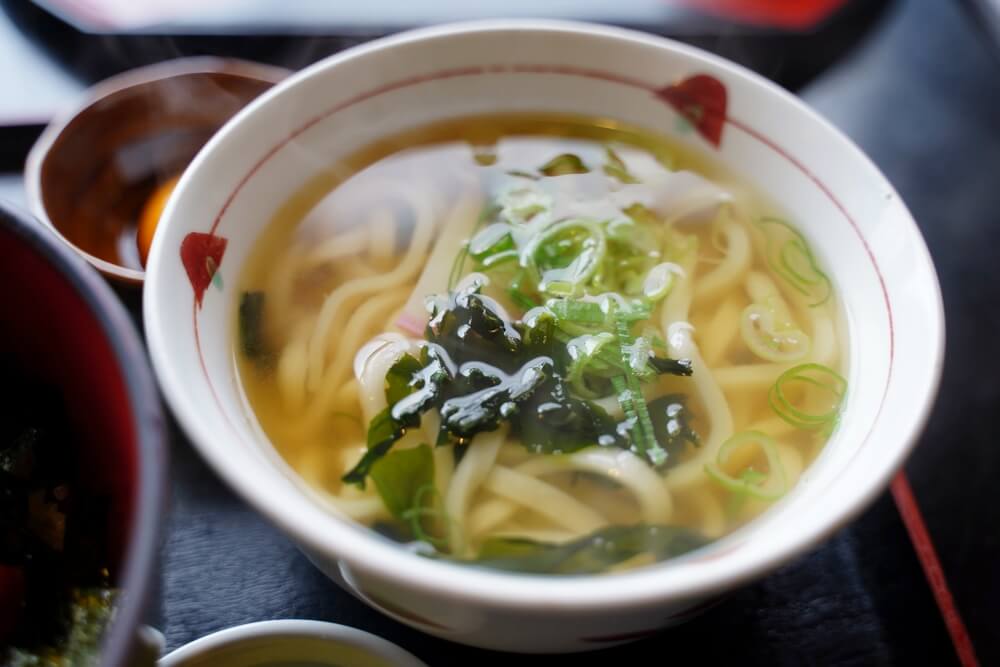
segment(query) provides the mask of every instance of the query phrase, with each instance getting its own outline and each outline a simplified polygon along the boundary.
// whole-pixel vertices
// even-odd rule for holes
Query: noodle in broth
[[[602,119],[532,115],[470,118],[421,128],[372,145],[321,175],[288,202],[256,245],[241,281],[236,331],[240,377],[250,405],[275,448],[333,510],[434,556],[527,573],[590,573],[616,571],[673,557],[720,538],[758,515],[794,486],[834,429],[847,384],[837,372],[844,361],[834,289],[804,237],[751,190],[712,163],[661,138]]]

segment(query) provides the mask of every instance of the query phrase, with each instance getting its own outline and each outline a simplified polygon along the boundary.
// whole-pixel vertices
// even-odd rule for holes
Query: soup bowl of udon
[[[943,316],[935,270],[912,218],[888,182],[851,142],[788,93],[744,69],[682,44],[623,30],[581,24],[506,21],[445,26],[387,38],[337,55],[295,75],[251,104],[214,137],[186,171],[167,207],[151,253],[144,296],[148,341],[165,396],[198,449],[232,487],[291,536],[321,569],[361,599],[403,623],[455,641],[516,651],[578,651],[636,638],[689,618],[728,591],[807,550],[856,514],[884,488],[918,436],[934,396],[942,360]]]

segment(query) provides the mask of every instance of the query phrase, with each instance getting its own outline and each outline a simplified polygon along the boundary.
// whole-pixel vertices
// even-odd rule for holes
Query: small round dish
[[[176,178],[215,131],[246,104],[288,74],[287,70],[240,60],[200,57],[179,59],[129,71],[101,82],[85,93],[80,104],[50,124],[33,147],[26,162],[25,181],[32,213],[86,260],[105,275],[123,283],[140,284],[144,277],[143,265],[136,242],[136,228],[148,199],[168,192],[157,187]]]
[[[122,667],[139,653],[140,623],[154,583],[160,524],[166,507],[167,454],[164,417],[151,370],[135,327],[108,285],[71,250],[30,217],[0,205],[0,308],[5,315],[0,341],[4,362],[12,362],[32,378],[59,391],[80,460],[76,482],[108,499],[107,527],[113,586],[121,592],[112,622],[104,631],[100,666]]]
[[[223,630],[201,638],[177,649],[162,658],[157,667],[425,667],[427,666],[411,654],[384,639],[357,629],[332,623],[304,620],[276,620],[252,623]]]

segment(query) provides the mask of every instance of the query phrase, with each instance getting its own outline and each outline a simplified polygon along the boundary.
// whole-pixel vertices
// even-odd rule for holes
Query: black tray
[[[1000,505],[993,501],[1000,465],[995,423],[996,406],[1000,405],[1000,365],[993,352],[999,331],[1000,273],[995,257],[1000,238],[1000,122],[1000,79],[993,56],[954,2],[910,0],[902,3],[857,55],[803,91],[803,97],[852,135],[894,182],[921,226],[941,276],[948,321],[947,361],[941,395],[925,435],[906,468],[954,594],[954,610],[961,611],[983,664],[1000,664],[1000,640],[994,628],[1000,612]],[[900,516],[889,494],[817,550],[731,596],[701,617],[642,642],[581,656],[511,657],[451,644],[411,630],[366,607],[323,577],[280,532],[262,520],[220,483],[175,427],[173,435],[173,498],[165,529],[158,621],[171,649],[223,627],[257,620],[297,617],[341,622],[380,634],[435,666],[505,659],[528,665],[662,664],[680,660],[707,664],[826,665],[916,664],[974,664],[953,616],[951,625],[961,650],[957,653]]]

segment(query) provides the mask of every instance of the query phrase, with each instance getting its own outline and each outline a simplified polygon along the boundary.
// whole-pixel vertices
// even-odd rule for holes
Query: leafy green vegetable
[[[426,443],[417,447],[392,451],[372,465],[370,475],[386,507],[395,517],[403,519],[406,512],[412,508],[423,506],[418,494],[423,487],[434,482],[434,462],[431,449]]]
[[[501,315],[502,310],[495,300],[479,293],[482,285],[474,284],[465,289],[452,292],[448,298],[439,297],[432,302],[431,318],[427,327],[427,339],[436,343],[458,364],[468,358],[487,361],[508,371],[513,370],[512,355],[520,345],[521,339],[520,334],[510,321]]]
[[[620,426],[601,408],[594,403],[571,396],[564,381],[558,376],[553,376],[545,387],[531,398],[520,413],[513,432],[531,452],[549,454],[570,453],[595,444],[602,446],[628,447],[628,439],[620,430]]]
[[[588,173],[589,170],[580,157],[574,154],[568,153],[564,153],[553,158],[537,170],[542,174],[549,177],[574,174],[579,174]]]
[[[668,457],[668,461],[676,460],[679,455],[683,453],[688,446],[700,446],[700,438],[691,426],[693,417],[687,405],[686,397],[680,394],[670,394],[654,399],[648,403],[648,409],[653,427],[656,440],[666,450]]]
[[[641,554],[649,553],[656,562],[687,553],[708,543],[706,539],[688,529],[670,526],[638,524],[630,526],[612,526],[601,529],[583,538],[562,544],[553,544],[513,538],[492,538],[484,542],[473,564],[515,572],[543,574],[593,574],[603,572],[609,568]]]
[[[420,425],[419,415],[439,403],[443,395],[443,387],[453,379],[453,366],[442,347],[431,343],[422,348],[420,362],[405,354],[390,370],[387,378],[395,373],[409,376],[405,394],[400,394],[402,390],[398,387],[391,393],[387,388],[387,402],[392,406],[390,412],[393,419],[404,426],[410,427]],[[397,371],[397,367],[404,364],[405,368]]]
[[[509,223],[493,223],[475,235],[468,244],[468,252],[475,259],[487,267],[494,265],[499,262],[498,258],[512,251],[515,258],[517,255]]]
[[[391,366],[386,377],[387,408],[373,418],[368,431],[368,450],[343,481],[361,485],[374,466],[409,429],[419,425],[422,413],[437,408],[441,425],[437,444],[448,442],[465,444],[476,434],[496,429],[501,422],[510,423],[513,435],[532,451],[549,453],[570,452],[592,445],[628,447],[634,423],[617,424],[605,411],[570,392],[566,378],[573,363],[566,346],[555,333],[556,317],[545,308],[537,308],[522,322],[508,322],[496,302],[478,292],[482,288],[475,283],[444,298],[435,299],[420,360],[405,354]],[[615,371],[595,354],[588,365],[576,369],[576,380],[597,386]],[[671,364],[664,360],[663,367],[671,371],[684,368],[683,364]],[[659,371],[647,363],[644,371],[653,376]],[[612,354],[612,361],[620,365],[621,359]]]
[[[545,357],[538,357],[528,362],[514,374],[508,375],[497,369],[479,362],[465,362],[458,373],[469,387],[487,385],[485,388],[448,399],[440,407],[442,427],[459,440],[469,439],[478,432],[495,430],[502,419],[510,419],[517,413],[520,404],[527,400],[553,373],[553,362]]]
[[[552,335],[554,318],[546,309],[537,309],[523,322],[510,325],[518,335],[510,337],[497,310],[490,316],[484,313],[496,307],[492,300],[477,300],[454,296],[450,301],[450,312],[428,327],[429,339],[453,350],[452,358],[460,370],[449,390],[450,398],[441,406],[442,428],[460,442],[481,431],[494,429],[501,420],[511,422],[513,435],[532,451],[547,452],[573,451],[594,444],[625,446],[625,440],[617,433],[615,423],[603,410],[570,395],[563,379],[566,373],[566,348]],[[459,331],[463,332],[465,345],[451,344]],[[488,338],[509,337],[505,344],[490,343]],[[477,309],[462,308],[463,303],[476,303]]]
[[[260,361],[266,358],[269,351],[265,337],[263,321],[265,302],[265,293],[260,291],[242,293],[239,308],[239,329],[241,348],[246,357],[255,361]]]
[[[420,362],[409,354],[405,354],[391,366],[385,378],[385,393],[388,405],[392,406],[413,392],[414,388],[412,384],[415,375],[423,368]]]
[[[405,435],[407,429],[420,426],[420,414],[437,405],[443,397],[443,387],[451,380],[454,368],[443,349],[432,344],[423,347],[419,361],[406,353],[390,367],[386,377],[386,391],[387,407],[373,418],[369,426],[367,437],[368,449],[357,464],[342,477],[342,481],[364,487],[364,481],[377,461],[386,455],[397,441]]]
[[[495,429],[504,421],[527,448],[540,452],[568,452],[596,444],[633,449],[654,465],[663,465],[668,453],[657,441],[656,429],[640,385],[664,373],[691,375],[690,362],[655,356],[654,335],[632,335],[631,328],[651,318],[655,303],[665,297],[674,282],[670,263],[660,261],[664,238],[673,238],[651,211],[635,203],[605,221],[579,217],[555,218],[555,199],[560,188],[547,185],[546,178],[590,171],[579,157],[569,153],[557,156],[539,169],[540,177],[510,183],[482,213],[481,228],[463,248],[453,266],[449,284],[456,284],[466,257],[471,257],[479,270],[500,275],[510,301],[525,312],[522,321],[513,321],[493,298],[482,293],[483,280],[429,299],[430,318],[424,335],[428,342],[419,360],[407,355],[391,367],[386,379],[388,411],[376,417],[369,428],[369,451],[343,480],[361,484],[374,462],[385,456],[408,429],[419,425],[422,413],[435,408],[441,417],[437,445],[450,442],[463,447],[477,434]],[[623,160],[609,147],[603,175],[622,182],[634,182]],[[626,418],[619,423],[588,400],[613,395],[617,394]]]
[[[357,464],[341,478],[343,482],[357,485],[364,489],[365,480],[375,462],[387,454],[395,443],[405,435],[406,429],[391,417],[391,408],[387,407],[373,418],[369,426],[367,441],[368,449]]]

